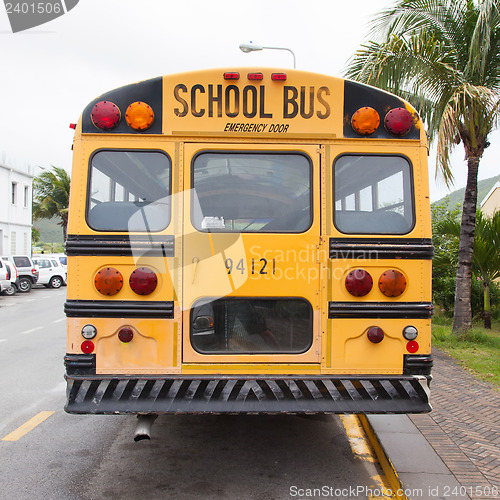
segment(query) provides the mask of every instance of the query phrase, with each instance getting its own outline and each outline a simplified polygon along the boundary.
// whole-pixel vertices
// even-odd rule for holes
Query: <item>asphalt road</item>
[[[341,419],[337,417],[259,416],[160,416],[153,427],[151,441],[133,442],[136,417],[132,416],[75,416],[64,413],[65,393],[63,358],[65,351],[65,319],[63,311],[65,288],[57,290],[36,288],[29,293],[0,298],[0,499],[76,499],[181,499],[239,499],[270,500],[314,498],[312,488],[321,488],[323,498],[367,498],[371,488],[377,487],[374,477],[378,472],[371,461],[362,460],[355,454]],[[24,435],[22,426],[39,418]]]

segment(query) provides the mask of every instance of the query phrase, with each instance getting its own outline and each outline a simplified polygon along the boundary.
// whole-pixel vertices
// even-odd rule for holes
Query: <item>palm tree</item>
[[[482,281],[483,285],[484,305],[484,314],[483,319],[485,328],[491,329],[491,302],[490,298],[491,284],[494,280],[500,278],[500,211],[495,212],[492,218],[485,216],[482,212],[477,210],[476,217],[475,237],[472,264],[472,271],[475,276]],[[436,225],[435,230],[441,235],[446,235],[458,238],[460,237],[460,224],[458,220],[449,217],[439,221]],[[449,255],[444,257],[453,260],[454,256]]]
[[[64,169],[52,166],[52,171],[44,171],[39,176],[35,177],[33,185],[33,217],[35,221],[41,218],[48,219],[56,217],[61,220],[57,223],[62,227],[65,242],[67,235],[68,211],[70,187],[70,176]]]
[[[373,40],[364,45],[347,63],[346,77],[377,86],[406,98],[419,110],[427,126],[430,139],[437,138],[437,163],[439,172],[449,186],[453,180],[449,153],[460,142],[464,147],[468,173],[461,223],[453,328],[454,332],[470,329],[472,323],[471,304],[471,271],[477,198],[477,181],[479,162],[488,143],[488,136],[498,125],[500,110],[500,0],[397,0],[393,7],[385,10],[374,19],[370,36]]]

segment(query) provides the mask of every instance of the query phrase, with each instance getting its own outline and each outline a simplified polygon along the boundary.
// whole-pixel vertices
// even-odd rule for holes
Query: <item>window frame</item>
[[[336,230],[343,234],[350,235],[360,234],[368,236],[373,235],[378,235],[399,236],[406,235],[412,232],[416,225],[415,193],[414,174],[414,167],[412,162],[407,155],[400,153],[375,153],[353,152],[349,152],[345,153],[342,153],[335,157],[332,163],[332,207],[332,218],[333,224]],[[346,156],[349,157],[381,157],[400,158],[406,161],[408,165],[410,197],[411,195],[410,205],[412,213],[412,221],[407,231],[403,232],[361,232],[357,231],[347,232],[338,227],[336,219],[336,210],[335,205],[337,201],[335,193],[336,183],[335,166],[338,160]],[[357,211],[353,210],[354,214]]]
[[[227,234],[257,234],[270,235],[274,234],[287,235],[295,235],[307,233],[312,227],[314,223],[314,163],[312,159],[306,152],[297,150],[265,150],[261,149],[257,150],[235,149],[207,149],[196,152],[191,159],[190,170],[191,193],[190,200],[190,222],[195,231],[202,233]],[[279,155],[295,155],[304,157],[307,161],[309,166],[309,186],[310,214],[309,225],[303,231],[272,231],[250,230],[245,231],[231,230],[219,230],[215,228],[200,229],[196,227],[193,219],[194,215],[194,197],[196,190],[194,182],[194,166],[197,158],[202,155],[207,154],[225,154],[223,153],[236,155],[243,154],[249,154],[266,156]]]
[[[86,200],[85,207],[85,221],[88,227],[94,231],[104,233],[124,233],[128,234],[143,233],[148,231],[129,231],[126,229],[98,229],[93,227],[90,223],[89,219],[91,199],[92,167],[93,160],[96,155],[102,152],[113,152],[136,153],[161,153],[168,159],[169,165],[169,183],[168,188],[170,197],[172,197],[172,191],[173,165],[172,159],[170,155],[167,151],[161,149],[133,148],[111,148],[105,147],[94,150],[89,157],[88,163],[87,174]],[[166,226],[159,230],[155,231],[149,231],[152,233],[160,233],[166,230],[172,222],[172,209],[170,206],[169,217]]]

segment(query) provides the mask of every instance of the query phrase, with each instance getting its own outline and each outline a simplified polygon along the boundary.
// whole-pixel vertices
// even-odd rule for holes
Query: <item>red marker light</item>
[[[419,346],[418,342],[414,341],[409,341],[406,346],[407,351],[410,353],[415,353],[419,350]]]
[[[373,280],[370,274],[366,271],[362,269],[355,269],[349,273],[345,280],[345,284],[346,288],[351,295],[358,297],[364,296],[368,294],[371,290],[373,286]]]
[[[284,73],[272,73],[271,78],[271,80],[276,81],[286,81],[287,77],[288,76]]]
[[[105,130],[109,130],[115,128],[118,124],[121,118],[121,113],[118,107],[114,103],[107,101],[102,101],[95,104],[91,113],[91,118],[94,125],[98,128]]]
[[[93,352],[95,347],[93,342],[89,340],[85,341],[81,344],[81,349],[83,353],[88,354],[92,353]]]
[[[379,327],[370,327],[367,332],[367,336],[371,343],[380,343],[384,338],[384,331]]]
[[[121,328],[118,334],[118,337],[121,342],[128,343],[132,341],[134,334],[133,335],[133,330],[130,328]]]
[[[384,125],[387,131],[396,136],[403,136],[407,134],[411,129],[413,125],[414,121],[413,115],[406,109],[401,107],[399,108],[395,108],[388,112],[385,117],[384,121]]]
[[[227,80],[239,80],[240,76],[238,72],[225,72],[224,75],[224,79]]]
[[[74,123],[70,123],[69,128],[74,129],[76,129],[77,125],[77,124]]]
[[[251,80],[263,80],[263,74],[261,73],[249,73],[247,76],[248,79]]]

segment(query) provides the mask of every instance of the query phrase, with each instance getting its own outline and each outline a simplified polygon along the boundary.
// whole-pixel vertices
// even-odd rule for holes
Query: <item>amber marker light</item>
[[[407,282],[405,276],[399,271],[393,269],[385,271],[380,277],[379,282],[379,289],[385,296],[390,297],[396,297],[400,295],[405,291]]]
[[[396,136],[403,136],[407,134],[411,129],[413,125],[414,121],[413,115],[406,109],[399,107],[401,108],[395,108],[389,111],[386,115],[384,121],[384,125],[387,131]]]
[[[354,131],[359,134],[364,136],[369,135],[375,132],[379,126],[380,122],[380,117],[377,111],[370,107],[362,107],[355,112],[352,117],[351,121],[351,125]]]
[[[121,274],[117,269],[111,267],[107,267],[99,270],[96,275],[94,279],[95,287],[100,293],[104,295],[111,296],[117,294],[121,289],[123,285],[123,278]]]
[[[100,101],[94,105],[91,114],[91,118],[94,125],[98,128],[104,130],[108,130],[112,129],[116,127],[120,121],[121,117],[121,113],[119,108],[113,103],[109,101]]]
[[[129,281],[130,286],[135,293],[139,295],[148,295],[152,293],[156,288],[158,281],[157,277],[155,272],[150,269],[145,267],[141,267],[134,270],[131,275]]]
[[[348,274],[345,280],[345,284],[346,288],[351,295],[358,297],[364,296],[368,294],[371,290],[373,286],[373,280],[370,274],[366,271],[362,269],[355,269]]]
[[[125,115],[127,123],[130,127],[136,130],[145,130],[149,128],[153,123],[154,119],[154,113],[152,108],[147,104],[141,101],[137,101],[129,105]]]

